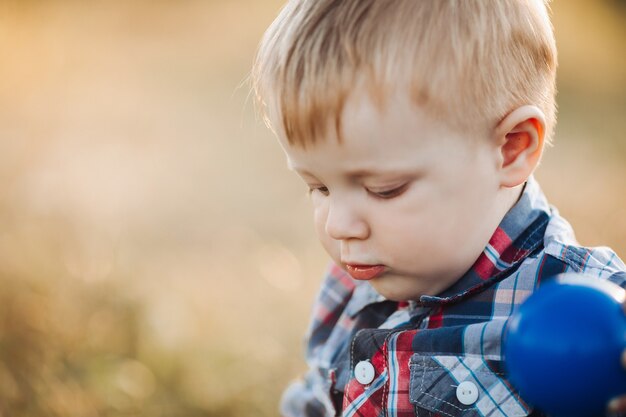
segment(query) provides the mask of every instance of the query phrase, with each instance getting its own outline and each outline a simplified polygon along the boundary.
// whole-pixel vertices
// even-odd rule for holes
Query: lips
[[[370,265],[350,264],[346,264],[346,270],[354,279],[359,280],[369,280],[373,279],[385,272],[386,267],[383,265]]]

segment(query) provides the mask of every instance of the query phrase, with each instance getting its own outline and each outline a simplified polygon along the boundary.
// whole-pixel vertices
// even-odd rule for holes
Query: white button
[[[479,394],[477,386],[472,382],[468,381],[464,381],[457,386],[456,394],[457,398],[461,404],[466,405],[472,405],[478,400]]]
[[[374,379],[375,375],[375,370],[373,365],[368,361],[360,361],[355,367],[354,371],[356,380],[361,384],[364,385],[370,384]]]

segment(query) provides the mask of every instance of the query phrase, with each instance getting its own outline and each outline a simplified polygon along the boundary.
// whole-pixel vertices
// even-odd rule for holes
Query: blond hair
[[[550,139],[555,121],[556,46],[545,0],[290,0],[263,36],[252,71],[253,87],[269,127],[286,137],[290,144],[305,146],[325,137],[333,126],[341,139],[341,115],[348,97],[359,83],[366,85],[373,98],[382,105],[386,96],[393,91],[406,91],[415,104],[459,129],[485,133],[516,107],[525,104],[537,105],[546,115],[546,139]]]

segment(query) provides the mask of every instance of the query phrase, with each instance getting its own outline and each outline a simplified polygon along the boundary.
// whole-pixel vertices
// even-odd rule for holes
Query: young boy
[[[609,248],[586,248],[579,246],[568,223],[548,204],[532,174],[552,136],[555,120],[556,47],[546,5],[540,0],[290,0],[265,34],[253,70],[254,86],[270,126],[277,135],[291,167],[310,188],[317,234],[333,261],[314,309],[307,351],[309,372],[285,392],[281,407],[283,416],[539,416],[514,391],[503,373],[501,341],[508,316],[540,283],[564,271],[583,273],[626,286],[625,265]]]

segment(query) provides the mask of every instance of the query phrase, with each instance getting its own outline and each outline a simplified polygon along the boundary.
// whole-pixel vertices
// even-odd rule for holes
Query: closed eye
[[[368,189],[368,192],[372,195],[377,198],[384,199],[391,199],[400,195],[405,192],[409,185],[409,182],[400,186],[389,189],[383,190],[378,190]]]
[[[324,196],[328,196],[329,194],[329,189],[325,186],[309,186],[309,195],[316,194],[314,193],[319,193],[323,195]]]

